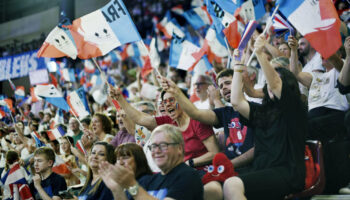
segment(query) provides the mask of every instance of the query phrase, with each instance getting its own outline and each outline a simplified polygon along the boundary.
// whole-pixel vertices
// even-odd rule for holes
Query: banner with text
[[[36,51],[32,51],[12,56],[9,56],[0,58],[0,81],[4,81],[4,80],[17,78],[27,76],[29,75],[29,72],[47,68],[47,64],[54,59],[48,58],[37,58],[37,49]]]

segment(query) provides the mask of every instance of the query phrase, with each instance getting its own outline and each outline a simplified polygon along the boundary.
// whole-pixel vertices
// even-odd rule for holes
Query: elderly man
[[[78,140],[80,140],[83,134],[83,131],[80,130],[80,128],[78,120],[76,118],[72,117],[71,119],[70,117],[69,124],[69,128],[72,132],[73,133],[72,137],[74,141],[74,145],[73,143],[74,147],[75,145],[76,144]]]
[[[200,177],[195,170],[188,166],[183,162],[184,158],[184,141],[181,133],[176,127],[166,124],[158,127],[153,131],[150,140],[152,141],[148,148],[151,150],[153,159],[157,165],[161,169],[161,173],[156,174],[147,177],[138,183],[135,178],[133,170],[120,165],[119,164],[113,165],[106,163],[106,162],[100,165],[100,174],[107,186],[113,191],[114,199],[127,199],[125,193],[121,192],[122,188],[126,189],[131,196],[136,200],[161,199],[169,200],[173,199],[190,200],[203,199],[203,188]]]

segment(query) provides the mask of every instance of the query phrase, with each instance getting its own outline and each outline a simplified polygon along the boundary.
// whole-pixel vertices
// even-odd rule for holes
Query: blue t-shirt
[[[61,176],[53,172],[49,177],[41,181],[41,185],[44,190],[47,194],[47,195],[51,197],[55,196],[59,196],[59,192],[67,189],[67,187],[65,179]],[[42,199],[42,198],[34,186],[34,185],[33,181],[30,185],[30,189],[32,194],[34,195],[35,199],[39,200]]]
[[[106,200],[113,199],[113,195],[110,189],[105,185],[103,181],[102,180],[99,186],[95,193],[91,194],[88,193],[94,188],[94,187],[98,182],[98,180],[95,184],[91,185],[91,181],[90,181],[87,187],[83,192],[78,198],[80,200]]]
[[[182,200],[203,200],[203,186],[201,180],[197,171],[183,163],[181,163],[170,171],[167,175],[163,175],[160,173],[152,175],[153,176],[148,176],[142,180],[138,183],[151,195],[159,199],[163,199],[166,197]]]
[[[218,108],[213,110],[218,118],[219,123],[214,126],[216,128],[224,128],[225,138],[225,153],[228,158],[232,159],[242,154],[247,151],[254,146],[254,138],[252,133],[252,129],[245,126],[240,123],[240,117],[239,113],[229,106]]]

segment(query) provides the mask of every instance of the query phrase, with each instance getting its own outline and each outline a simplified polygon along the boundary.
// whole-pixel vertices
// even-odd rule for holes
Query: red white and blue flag
[[[247,24],[243,33],[242,36],[241,40],[238,46],[238,50],[240,51],[240,56],[247,45],[250,39],[258,25],[258,23],[254,20],[250,20]]]
[[[1,183],[6,186],[9,186],[12,199],[35,200],[34,199],[30,191],[30,189],[27,180],[29,180],[29,173],[22,167],[17,163],[15,163],[5,174],[1,179]]]
[[[61,79],[62,79],[67,82],[74,82],[76,81],[75,77],[75,73],[73,68],[64,68],[60,70],[61,72]]]
[[[62,110],[58,108],[56,112],[56,114],[54,118],[50,123],[50,129],[54,129],[55,126],[59,124],[64,124],[64,118]]]
[[[57,140],[66,134],[66,133],[62,127],[63,126],[57,126],[57,127],[49,131],[47,131],[47,134],[49,138],[51,141],[56,140]]]
[[[200,48],[187,40],[184,40],[180,38],[176,37],[174,37],[172,41],[172,43],[170,47],[169,66],[180,69],[184,70],[188,70],[198,61],[194,58],[192,54],[194,54],[200,52],[201,48]]]
[[[189,10],[184,13],[183,15],[188,22],[195,30],[199,29],[212,23],[212,20],[206,8],[206,6],[201,6],[203,7],[197,7]]]
[[[327,59],[337,51],[342,44],[341,40],[341,36],[339,31],[340,27],[340,21],[336,10],[332,1],[328,0],[315,1],[307,0],[294,0],[292,1],[282,0],[275,2],[280,5],[279,9],[282,13],[288,20],[310,43],[313,48],[321,54],[323,58]]]
[[[53,84],[44,84],[40,85],[37,85],[34,89],[34,94],[42,98],[49,103],[67,112],[70,110],[69,106],[65,100],[62,95]]]
[[[112,0],[106,5],[100,9],[93,12],[84,16],[73,21],[72,29],[77,32],[83,37],[84,41],[82,44],[78,44],[79,48],[79,53],[78,57],[82,59],[87,59],[93,57],[103,56],[115,48],[124,44],[141,40],[139,33],[130,16],[122,0]]]
[[[85,156],[87,153],[81,141],[82,140],[78,140],[75,145],[78,150],[80,150],[80,152],[82,152]]]
[[[73,112],[75,117],[76,116],[80,118],[81,119],[82,119],[90,115],[90,114],[87,108],[88,108],[87,101],[84,99],[86,99],[84,90],[82,89],[84,88],[79,88],[79,89],[70,93],[67,97],[67,102],[71,109],[71,112]]]
[[[38,57],[49,57],[54,58],[65,57],[69,57],[75,60],[78,54],[78,48],[76,42],[77,39],[78,41],[79,36],[68,28],[61,25],[60,25],[58,26],[57,26],[50,32],[45,41],[39,50],[37,54]]]
[[[53,166],[52,171],[58,174],[62,175],[66,175],[71,173],[71,171],[67,164],[64,161],[60,156],[56,155],[55,160],[55,162]]]
[[[25,98],[25,90],[24,86],[18,86],[15,91],[15,98],[17,99],[21,99]]]

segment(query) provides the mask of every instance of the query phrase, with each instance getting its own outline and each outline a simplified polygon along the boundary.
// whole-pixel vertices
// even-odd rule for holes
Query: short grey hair
[[[147,108],[153,111],[156,111],[155,105],[151,102],[149,101],[140,101],[134,104],[136,108],[137,107],[142,106],[144,105],[148,107]]]
[[[209,84],[210,85],[214,84],[213,83],[213,82],[212,78],[207,75],[201,74],[203,75],[199,75],[196,81],[198,81],[199,78],[203,78],[205,83]]]
[[[181,144],[183,151],[184,149],[184,140],[181,132],[178,127],[168,124],[163,124],[154,129],[151,134],[150,139],[151,139],[156,135],[160,133],[166,134],[165,135],[166,137],[171,139],[173,143],[179,143],[180,146]]]

